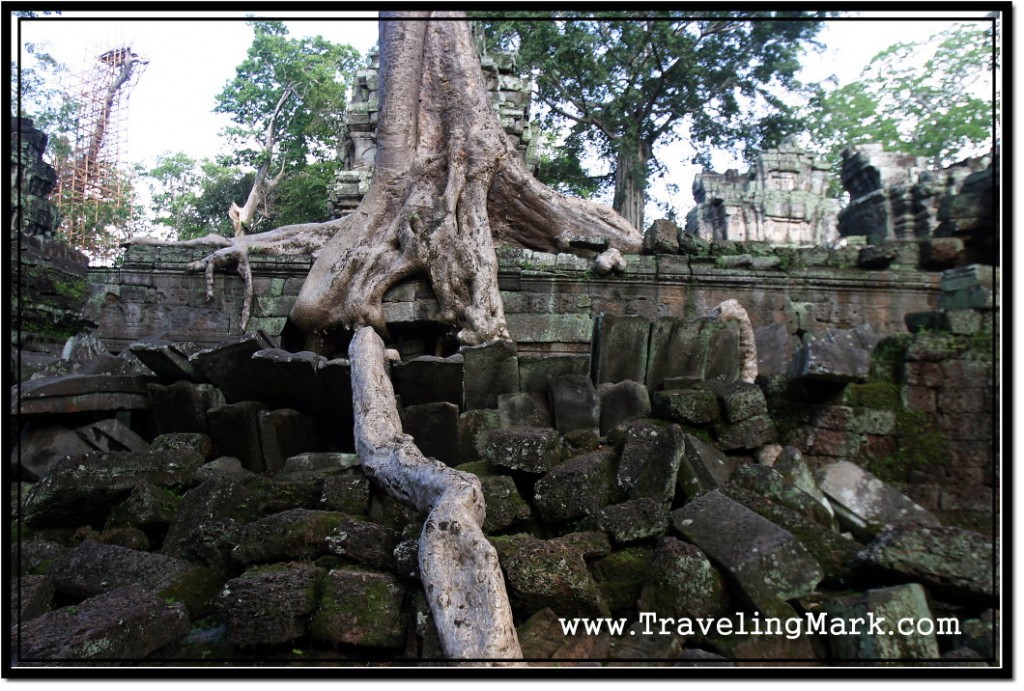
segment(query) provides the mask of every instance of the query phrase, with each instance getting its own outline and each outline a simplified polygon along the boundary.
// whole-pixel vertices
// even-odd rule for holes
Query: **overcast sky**
[[[76,72],[110,47],[127,44],[150,61],[130,95],[127,141],[123,159],[151,166],[159,154],[183,151],[195,158],[212,157],[222,150],[218,134],[228,122],[226,116],[214,114],[215,97],[234,74],[252,40],[252,30],[245,25],[245,13],[196,14],[162,12],[130,17],[122,13],[63,12],[61,16],[22,21],[14,27],[22,42],[45,43],[52,54]],[[957,19],[982,16],[981,12],[929,13],[926,19],[905,20],[915,14],[901,11],[886,16],[885,20],[830,22],[818,37],[829,47],[825,53],[808,57],[804,79],[817,82],[835,74],[842,84],[855,79],[873,55],[897,41],[919,41],[949,26]],[[320,35],[336,43],[349,44],[363,53],[377,42],[376,12],[277,12],[269,16],[286,19],[291,36]],[[697,169],[670,154],[662,155],[680,192],[670,196],[662,183],[655,183],[651,193],[671,202],[682,216],[693,204],[690,188]],[[737,165],[726,157],[717,158],[716,168]],[[648,219],[659,218],[663,213],[649,207]],[[688,157],[681,151],[678,158]]]

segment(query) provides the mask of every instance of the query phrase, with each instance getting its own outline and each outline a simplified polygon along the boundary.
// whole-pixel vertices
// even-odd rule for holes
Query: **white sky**
[[[128,122],[127,147],[122,159],[151,166],[159,154],[182,151],[195,158],[212,157],[221,151],[220,131],[229,123],[226,116],[214,114],[215,96],[234,75],[235,67],[244,59],[253,35],[243,12],[209,14],[161,12],[139,13],[133,17],[111,12],[88,13],[63,11],[62,16],[20,21],[21,41],[47,44],[48,52],[75,71],[106,49],[127,43],[150,62],[131,94]],[[958,19],[983,16],[981,12],[928,13],[925,20],[906,21],[916,13],[900,12],[883,15],[886,19],[830,22],[818,38],[828,46],[826,53],[811,55],[806,62],[805,81],[820,81],[835,73],[842,84],[856,79],[864,65],[879,51],[898,41],[919,41],[945,28]],[[348,44],[363,53],[377,42],[376,12],[280,12],[259,15],[286,19],[292,37],[318,34],[334,42]],[[660,156],[670,169],[669,177],[679,188],[678,194],[670,197],[663,182],[654,182],[650,193],[674,205],[681,219],[693,204],[690,188],[697,168],[687,163],[687,153],[681,148],[677,156],[670,150]],[[716,171],[739,165],[723,155],[715,158]],[[648,220],[661,217],[664,213],[649,205]]]

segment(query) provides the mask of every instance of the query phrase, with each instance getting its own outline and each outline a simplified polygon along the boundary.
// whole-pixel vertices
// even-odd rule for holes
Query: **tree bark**
[[[472,474],[457,471],[436,460],[424,458],[411,437],[403,432],[392,385],[386,370],[384,343],[370,327],[357,330],[348,350],[351,363],[356,446],[364,471],[392,496],[428,515],[419,542],[419,562],[423,586],[445,654],[451,659],[516,659],[522,656],[496,552],[481,530],[486,511],[480,481]]]
[[[646,185],[648,173],[647,166],[650,156],[649,147],[641,141],[633,146],[626,144],[617,152],[615,166],[615,187],[613,201],[613,209],[635,228],[643,230],[644,224],[644,210],[646,194]]]

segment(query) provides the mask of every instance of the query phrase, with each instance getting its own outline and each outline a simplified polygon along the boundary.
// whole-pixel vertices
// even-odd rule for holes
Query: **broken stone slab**
[[[124,452],[94,453],[69,459],[57,465],[33,487],[26,498],[24,519],[27,525],[36,528],[72,526],[94,523],[98,525],[104,521],[111,508],[125,499],[140,482],[145,481],[157,486],[182,491],[198,483],[196,474],[205,460],[196,452],[150,451],[142,453]]]
[[[933,514],[875,476],[849,461],[836,461],[823,467],[817,472],[816,479],[822,491],[826,495],[842,526],[862,538],[870,539],[889,526],[911,524],[939,526],[940,522]]]
[[[327,445],[320,433],[320,425],[314,417],[293,409],[279,409],[270,411],[259,411],[257,419],[264,466],[267,472],[275,473],[284,467],[286,459],[303,452],[317,452],[325,450]]]
[[[643,248],[646,253],[653,254],[677,254],[680,248],[679,241],[680,228],[673,222],[666,219],[660,219],[653,222],[644,233]]]
[[[414,437],[416,445],[425,456],[439,460],[451,467],[458,465],[460,457],[458,440],[459,410],[458,405],[448,402],[433,402],[403,407],[401,411],[402,430]]]
[[[918,626],[927,620],[935,631],[935,623],[926,592],[920,584],[913,583],[887,588],[872,589],[862,593],[826,596],[821,603],[823,611],[818,616],[828,613],[826,621],[839,622],[830,626],[828,639],[832,649],[832,659],[837,662],[860,660],[878,660],[939,659],[940,650],[934,633],[923,633],[916,628],[910,629],[909,635],[899,632],[897,626],[899,622],[912,622]],[[871,628],[872,622],[877,630]]]
[[[543,520],[554,523],[572,521],[592,514],[613,501],[615,490],[615,456],[613,451],[596,451],[571,458],[555,467],[537,482],[534,489],[533,503]]]
[[[252,362],[252,356],[260,350],[273,349],[274,345],[263,331],[257,331],[226,340],[213,348],[201,350],[190,356],[189,360],[201,373],[204,377],[222,391],[228,403],[243,401],[259,400],[263,389],[263,382],[259,375],[259,366]]]
[[[681,388],[654,392],[654,402],[653,409],[657,417],[674,422],[692,425],[702,425],[709,424],[717,420],[720,414],[720,408],[717,396],[712,392],[703,388]]]
[[[106,355],[110,355],[109,351],[100,338],[93,334],[81,333],[67,339],[62,350],[61,355],[61,360],[87,360],[97,358]]]
[[[129,346],[129,351],[156,375],[160,380],[173,382],[183,380],[201,384],[206,380],[194,363],[190,361],[189,357],[201,349],[199,345],[189,342],[180,343],[155,339],[134,343]]]
[[[534,474],[543,474],[557,464],[561,457],[561,449],[557,432],[552,429],[530,428],[495,429],[489,433],[482,457],[496,467],[511,470],[518,470]]]
[[[897,245],[893,244],[883,244],[881,245],[868,245],[859,249],[857,257],[857,267],[861,269],[870,270],[881,270],[888,269],[891,264],[897,260],[899,253],[899,249]]]
[[[240,534],[237,546],[231,551],[232,559],[244,565],[299,559],[312,559],[328,553],[326,539],[346,517],[341,513],[295,508],[264,517],[245,525]]]
[[[324,510],[333,511],[338,511],[351,515],[365,515],[369,512],[370,496],[370,486],[369,479],[359,471],[349,474],[327,477],[323,480],[322,493],[319,502],[319,507]]]
[[[184,603],[194,617],[207,610],[209,601],[219,589],[221,582],[210,570],[187,561],[164,555],[94,541],[87,539],[56,561],[47,574],[53,578],[58,593],[75,598],[91,597],[121,587],[134,584],[167,600]]]
[[[756,464],[745,464],[738,467],[730,478],[731,484],[750,490],[774,502],[787,507],[826,528],[833,530],[838,529],[834,514],[822,503],[788,480],[775,469]]]
[[[662,617],[686,618],[707,617],[723,613],[728,603],[728,595],[724,579],[698,547],[673,537],[663,537],[656,545],[651,564],[645,575],[641,593],[637,602],[639,612],[653,612]]]
[[[519,355],[520,388],[521,392],[540,394],[546,398],[549,377],[565,374],[573,374],[590,375],[590,354],[571,354],[569,355],[537,356],[533,355]]]
[[[13,584],[11,599],[12,599],[11,620],[16,626],[49,612],[53,607],[55,591],[55,585],[53,579],[46,574],[20,576]]]
[[[641,420],[631,423],[627,429],[616,478],[617,487],[633,499],[648,497],[660,502],[670,501],[674,494],[679,465],[685,450],[685,435],[678,425],[648,420]]]
[[[674,527],[718,564],[735,583],[746,600],[765,615],[788,610],[785,601],[811,594],[824,576],[820,566],[792,534],[724,495],[720,490],[714,490],[692,500],[671,514]]]
[[[168,527],[173,520],[181,499],[180,495],[145,481],[140,481],[125,500],[112,509],[106,524],[107,527],[127,527],[156,529]]]
[[[722,452],[693,435],[688,433],[684,435],[685,449],[680,461],[676,478],[676,483],[683,496],[690,497],[702,492],[723,487],[729,482],[733,471],[732,464]]]
[[[541,540],[526,533],[508,536],[496,536],[491,538],[510,587],[509,597],[514,610],[523,613],[531,613],[550,607],[559,617],[608,616],[609,611],[579,549],[556,540]]]
[[[642,317],[620,317],[612,315],[600,314],[594,323],[594,334],[592,350],[591,371],[593,382],[597,385],[608,383],[616,383],[626,380],[646,382],[648,346],[651,328],[650,321]]]
[[[499,411],[489,410],[471,410],[461,414],[459,419],[458,432],[460,459],[461,463],[468,463],[480,460],[483,456],[490,432],[500,427]]]
[[[818,484],[806,461],[799,450],[791,446],[786,446],[776,458],[772,468],[781,474],[784,479],[814,498],[825,508],[829,517],[829,524],[835,524],[834,511],[830,503]]]
[[[245,481],[256,476],[253,472],[245,469],[239,459],[227,456],[221,456],[207,463],[197,471],[197,478],[202,482],[212,479],[217,479],[241,481]]]
[[[527,521],[531,518],[531,511],[530,506],[522,497],[512,477],[504,475],[484,475],[479,478],[485,500],[486,514],[482,529],[488,534],[503,530],[519,523]]]
[[[10,572],[12,576],[41,575],[46,573],[52,565],[69,550],[66,546],[53,541],[35,536],[30,536],[17,540],[12,540],[9,555],[11,567]]]
[[[256,473],[261,473],[267,471],[260,436],[259,415],[267,410],[263,403],[253,400],[246,400],[236,403],[228,403],[209,410],[207,414],[210,435],[213,439],[217,454],[238,458],[246,469]]]
[[[97,451],[94,447],[74,431],[61,424],[41,420],[28,420],[23,426],[19,440],[11,454],[11,467],[16,477],[26,481],[34,482],[45,476],[54,467],[66,458],[78,456]]]
[[[394,648],[402,646],[405,641],[406,619],[403,615],[404,590],[393,575],[345,568],[330,570],[324,580],[323,593],[318,604],[311,626],[311,634],[315,639],[333,643],[371,647]]]
[[[11,411],[22,416],[72,414],[79,413],[112,412],[150,409],[150,403],[146,388],[155,378],[141,376],[82,375],[69,375],[32,380],[11,387]]]
[[[563,434],[578,430],[592,430],[596,435],[600,425],[600,402],[593,384],[588,376],[576,374],[564,374],[550,377],[548,385],[548,400],[556,429]]]
[[[651,402],[648,390],[643,384],[629,379],[615,384],[608,383],[598,386],[598,392],[600,412],[600,436],[605,437],[617,430],[624,430],[628,423],[638,419],[650,417],[652,410]]]
[[[895,573],[921,583],[935,594],[953,598],[990,599],[996,595],[996,553],[992,539],[978,533],[957,527],[920,526],[900,525],[885,530],[860,553],[860,559],[874,566]]]
[[[430,356],[420,356],[407,361],[393,363],[391,369],[391,377],[396,394],[405,406],[437,402],[447,402],[461,407],[465,394],[464,389],[463,368],[464,358],[460,353],[446,358]]]
[[[822,337],[809,339],[796,353],[787,375],[793,379],[841,383],[852,383],[866,381],[870,370],[870,352],[876,343],[866,342],[862,335],[854,330],[830,330]]]
[[[318,588],[325,575],[325,570],[309,564],[291,562],[247,569],[242,575],[227,582],[220,594],[221,607],[225,617],[228,641],[235,646],[277,645],[289,642],[306,635],[309,617],[316,609]]]
[[[618,550],[593,562],[591,566],[591,571],[605,602],[612,612],[634,608],[641,593],[645,576],[649,570],[653,556],[653,549],[649,546],[636,545]]]
[[[720,490],[724,495],[751,510],[792,534],[805,548],[820,566],[824,575],[823,585],[842,587],[854,581],[858,568],[856,556],[860,545],[850,538],[817,523],[798,511],[768,498],[755,491],[736,485],[730,485]]]
[[[251,370],[260,383],[258,393],[250,398],[266,403],[270,409],[294,409],[323,420],[332,420],[334,416],[334,407],[326,390],[320,372],[327,362],[326,358],[310,351],[292,352],[274,348],[255,351],[252,355],[246,369]]]
[[[739,351],[739,332],[736,322],[714,320],[709,318],[687,319],[672,317],[662,317],[650,324],[650,342],[647,356],[646,377],[642,380],[651,392],[662,389],[666,379],[687,378],[697,381],[704,381],[721,377],[727,380],[738,379],[742,363]]]
[[[524,427],[536,427],[547,428],[552,427],[551,418],[546,397],[536,393],[523,393],[503,394],[498,397],[498,420],[501,428]]]
[[[664,504],[649,498],[642,498],[617,504],[605,506],[597,511],[592,521],[595,527],[607,533],[616,545],[625,545],[648,539],[662,534],[667,530],[669,523],[668,511]]]
[[[504,341],[496,341],[482,346],[463,346],[460,351],[464,359],[464,387],[465,399],[464,406],[465,410],[480,409],[494,409],[498,407],[497,397],[502,394],[519,392],[519,374],[518,361],[514,344]]]
[[[372,522],[344,516],[325,539],[328,552],[351,559],[362,564],[387,570],[394,570],[396,565],[394,551],[401,540],[401,536],[398,532]]]
[[[737,423],[759,415],[766,415],[768,411],[766,399],[763,391],[758,385],[741,381],[732,381],[712,380],[707,383],[707,388],[716,395],[720,403],[724,416],[724,421],[730,423]]]
[[[185,381],[180,381],[168,386],[150,384],[147,389],[158,434],[181,432],[209,433],[208,411],[225,404],[224,394],[211,384],[195,384]]]
[[[201,454],[204,459],[211,459],[214,452],[212,439],[207,434],[190,432],[163,433],[154,438],[150,448],[154,450],[194,451]]]
[[[719,447],[726,451],[743,449],[752,450],[777,441],[777,431],[773,422],[768,415],[758,415],[736,423],[731,424],[719,422],[714,427]]]
[[[150,444],[124,424],[112,417],[79,427],[75,430],[86,442],[99,451],[120,451],[143,452],[150,448]]]
[[[281,482],[290,482],[314,480],[323,480],[338,475],[347,470],[361,465],[357,454],[334,452],[305,452],[288,457],[279,471],[275,474],[274,479]]]
[[[20,662],[25,663],[58,660],[123,660],[142,659],[188,633],[190,623],[186,608],[181,602],[168,604],[165,600],[137,585],[128,585],[87,599],[76,605],[49,612],[22,625],[18,631]]]

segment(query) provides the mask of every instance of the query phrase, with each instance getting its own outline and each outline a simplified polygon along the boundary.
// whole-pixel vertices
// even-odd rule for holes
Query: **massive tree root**
[[[436,460],[424,458],[410,436],[403,433],[391,383],[384,366],[385,350],[382,340],[370,327],[358,330],[350,345],[356,446],[364,471],[392,496],[428,515],[419,542],[419,562],[422,581],[445,654],[452,659],[513,659],[522,657],[496,553],[481,531],[485,509],[480,482],[474,475],[457,471]]]

